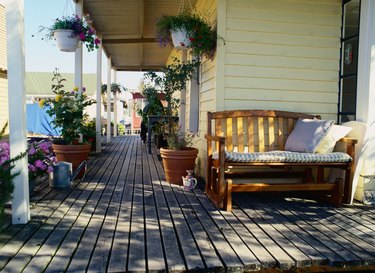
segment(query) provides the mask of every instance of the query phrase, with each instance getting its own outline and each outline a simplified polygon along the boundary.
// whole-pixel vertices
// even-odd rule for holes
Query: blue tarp
[[[53,124],[52,123],[53,120],[46,111],[46,107],[43,108],[43,109],[39,107],[38,103],[33,103],[35,104],[27,104],[27,131],[31,133],[40,134],[50,136],[59,136],[61,131],[59,128],[55,129]]]

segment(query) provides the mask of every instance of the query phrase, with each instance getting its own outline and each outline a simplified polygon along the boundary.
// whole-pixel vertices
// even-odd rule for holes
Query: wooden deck
[[[47,181],[39,185],[31,199],[32,205],[32,220],[26,225],[3,225],[0,235],[0,272],[180,272],[189,271],[238,272],[274,268],[282,270],[300,268],[358,267],[375,264],[375,207],[357,205],[338,209],[302,199],[285,199],[247,194],[234,195],[234,207],[232,213],[216,210],[202,190],[189,191],[165,182],[163,170],[155,152],[149,156],[145,145],[135,136],[116,137],[111,144],[106,146],[103,152],[90,161],[88,174],[83,182],[76,183],[71,189],[59,190],[49,188]]]

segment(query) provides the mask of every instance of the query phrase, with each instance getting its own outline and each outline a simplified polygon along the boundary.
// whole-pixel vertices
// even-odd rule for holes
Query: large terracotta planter
[[[184,28],[182,29],[177,29],[171,30],[171,36],[173,44],[176,49],[182,49],[187,48],[191,46],[191,42],[187,36],[187,32]]]
[[[164,148],[160,148],[160,152],[162,159],[164,169],[166,176],[166,180],[171,183],[175,184],[182,185],[182,177],[186,175],[186,170],[194,170],[195,166],[195,161],[198,153],[198,149],[194,148],[187,148],[183,150],[172,150]]]
[[[89,153],[91,148],[91,144],[68,145],[55,144],[54,145],[53,143],[52,148],[56,156],[57,161],[63,161],[72,163],[73,167],[73,173],[77,168],[83,161],[88,159]]]
[[[72,30],[66,30],[60,29],[62,30],[56,30],[53,32],[53,36],[57,46],[61,51],[66,52],[75,52],[78,46],[79,40],[79,38],[77,34]]]

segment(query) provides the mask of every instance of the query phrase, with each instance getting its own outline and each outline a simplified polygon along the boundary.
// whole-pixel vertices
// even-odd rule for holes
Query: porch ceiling
[[[84,12],[90,14],[94,21],[93,24],[98,33],[102,36],[103,48],[107,55],[112,57],[112,66],[119,71],[125,71],[159,70],[165,63],[172,49],[171,47],[162,48],[157,44],[155,34],[155,27],[157,20],[161,15],[176,14],[179,9],[180,1],[170,0],[84,0],[83,5]],[[191,4],[194,5],[196,1],[190,0]]]

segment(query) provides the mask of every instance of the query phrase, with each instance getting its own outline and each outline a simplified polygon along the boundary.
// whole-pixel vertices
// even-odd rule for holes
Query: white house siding
[[[9,116],[8,109],[8,95],[7,74],[6,75],[7,68],[6,45],[6,28],[5,21],[6,23],[5,12],[5,8],[0,4],[0,130],[7,120]]]
[[[298,0],[226,0],[226,6],[225,49],[224,92],[222,105],[224,109],[272,109],[304,112],[317,114],[321,114],[323,118],[336,119],[338,95],[338,79],[340,54],[341,0],[320,1]]]
[[[199,79],[200,89],[199,96],[200,94],[199,103],[199,124],[198,133],[199,137],[196,146],[199,150],[199,157],[198,164],[199,168],[197,172],[200,176],[205,176],[206,156],[206,142],[204,138],[207,128],[207,111],[216,111],[216,79],[217,51],[216,54],[212,60],[204,58],[201,65]],[[212,26],[216,29],[217,25],[217,0],[199,0],[196,5],[196,9],[209,20]],[[187,90],[187,97],[189,97],[189,93]]]

